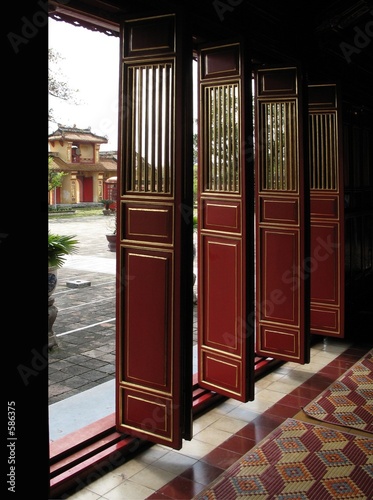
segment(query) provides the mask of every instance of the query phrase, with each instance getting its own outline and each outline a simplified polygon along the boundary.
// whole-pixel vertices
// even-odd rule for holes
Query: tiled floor
[[[153,499],[190,499],[201,491],[227,468],[261,440],[288,417],[293,417],[309,402],[341,375],[370,349],[369,345],[320,338],[320,342],[314,345],[311,350],[311,362],[305,366],[287,362],[256,382],[255,401],[242,404],[230,398],[195,420],[192,441],[185,441],[181,450],[175,451],[159,445],[155,445],[117,468],[109,471],[98,472],[87,479],[86,487],[68,497],[74,500],[131,500],[148,498]]]

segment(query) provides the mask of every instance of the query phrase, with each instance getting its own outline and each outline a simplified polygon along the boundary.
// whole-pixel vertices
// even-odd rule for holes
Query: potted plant
[[[75,235],[60,235],[48,232],[48,348],[51,349],[58,345],[52,327],[57,315],[57,309],[54,305],[54,298],[51,296],[57,285],[57,270],[63,266],[67,255],[76,253],[78,250],[78,240],[75,239]]]
[[[77,253],[78,249],[78,240],[75,239],[75,235],[60,235],[48,232],[48,269],[57,269],[62,267],[66,259],[66,255]]]
[[[116,237],[117,229],[117,219],[115,216],[114,227],[111,232],[106,234],[106,238],[108,242],[108,247],[111,252],[115,252],[116,250],[116,243],[117,235]]]
[[[113,211],[110,207],[114,202],[114,200],[110,199],[102,199],[101,202],[104,206],[103,214],[106,215],[110,215],[114,213],[114,209]]]

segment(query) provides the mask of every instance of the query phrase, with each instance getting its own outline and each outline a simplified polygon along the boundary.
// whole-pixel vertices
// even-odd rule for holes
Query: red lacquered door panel
[[[199,95],[200,111],[199,154],[198,277],[198,379],[200,386],[241,401],[253,399],[254,374],[252,309],[253,305],[253,202],[252,179],[253,167],[246,159],[244,138],[252,135],[251,102],[251,74],[245,87],[244,65],[240,43],[233,43],[205,47],[201,49],[199,59]]]
[[[178,449],[182,447],[182,438],[191,439],[192,386],[193,274],[192,217],[187,218],[185,207],[192,207],[192,117],[189,110],[192,96],[192,51],[184,37],[181,21],[186,19],[176,13],[151,17],[131,18],[123,22],[121,37],[121,107],[118,185],[120,195],[117,206],[118,213],[117,279],[118,285],[117,308],[116,426],[118,431]]]
[[[343,338],[344,332],[344,201],[343,170],[341,148],[341,120],[337,88],[335,84],[309,85],[309,143],[311,236],[310,266],[311,288],[311,333],[321,335]]]
[[[256,337],[255,352],[260,355],[302,363],[309,362],[309,327],[308,276],[305,268],[307,247],[307,228],[305,216],[305,197],[309,195],[305,184],[303,140],[302,95],[299,73],[296,67],[259,69],[256,75],[256,118],[255,122],[256,168],[255,172],[256,194]]]

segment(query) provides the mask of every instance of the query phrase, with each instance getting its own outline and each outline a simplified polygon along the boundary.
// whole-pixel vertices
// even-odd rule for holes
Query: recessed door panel
[[[262,322],[274,322],[299,327],[300,320],[299,307],[299,289],[301,285],[301,277],[299,271],[299,230],[295,229],[281,230],[265,228],[261,228],[260,233],[260,260],[265,270],[262,274],[262,282],[258,285],[259,298],[258,319]]]
[[[334,223],[316,222],[314,221],[311,228],[311,256],[309,260],[309,270],[311,274],[311,304],[317,304],[332,305],[336,307],[340,306],[340,277],[339,272],[340,268],[338,247],[340,239],[339,234],[339,223]]]
[[[283,196],[280,200],[274,197],[260,196],[260,210],[261,222],[265,222],[275,224],[287,223],[298,224],[299,218],[299,204],[297,199],[290,199],[286,200]]]
[[[124,379],[129,383],[140,383],[147,387],[171,392],[171,377],[170,354],[172,346],[171,327],[172,267],[173,267],[172,254],[168,252],[161,252],[147,251],[126,248],[126,284],[128,291],[126,295],[126,326],[123,338],[125,357],[122,362],[125,369]]]
[[[276,358],[281,357],[286,355],[289,359],[289,360],[298,361],[298,356],[301,346],[301,335],[299,330],[281,328],[281,326],[266,326],[262,324],[258,332],[261,344],[268,354],[266,355]]]
[[[204,204],[202,211],[204,218],[203,225],[206,229],[210,229],[212,231],[220,231],[231,232],[241,234],[242,229],[241,220],[241,202],[232,200],[226,201],[221,199],[215,200],[211,199],[203,200]]]
[[[135,389],[121,387],[119,397],[121,404],[119,411],[122,420],[126,422],[127,431],[138,434],[139,422],[141,422],[141,431],[148,436],[148,440],[158,439],[162,437],[166,444],[172,443],[174,439],[174,420],[178,415],[178,409],[174,407],[172,398],[164,397]]]
[[[201,378],[208,380],[212,389],[215,385],[217,392],[221,393],[222,390],[233,399],[240,397],[241,389],[242,370],[245,369],[239,359],[235,359],[229,356],[225,356],[222,354],[203,350],[201,353],[201,363],[200,367],[201,371]]]
[[[137,241],[150,241],[162,244],[172,244],[173,231],[172,230],[174,221],[173,210],[174,208],[172,204],[148,203],[141,203],[129,202],[124,205],[125,221],[126,239]]]
[[[237,319],[241,313],[242,307],[242,278],[238,273],[242,260],[241,244],[240,240],[234,240],[206,236],[202,238],[203,243],[204,287],[205,293],[200,299],[202,303],[204,324],[200,335],[204,346],[215,349],[227,350],[241,356],[242,345],[238,340],[237,330],[238,326]]]
[[[325,332],[325,336],[329,336],[330,333],[333,332],[337,335],[341,327],[340,324],[341,320],[340,313],[339,309],[324,308],[315,306],[311,306],[311,328],[320,332]]]

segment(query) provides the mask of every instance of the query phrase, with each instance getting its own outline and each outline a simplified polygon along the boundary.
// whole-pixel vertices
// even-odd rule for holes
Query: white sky
[[[61,80],[66,81],[71,89],[79,89],[75,99],[82,104],[69,103],[60,99],[49,97],[48,107],[53,109],[53,114],[57,123],[49,123],[49,133],[55,131],[59,123],[66,126],[71,126],[75,125],[79,128],[91,128],[92,133],[102,136],[107,136],[109,144],[102,144],[100,148],[102,151],[117,150],[117,124],[119,69],[119,38],[97,33],[84,28],[49,19],[49,47],[61,55],[58,65],[61,75]]]

